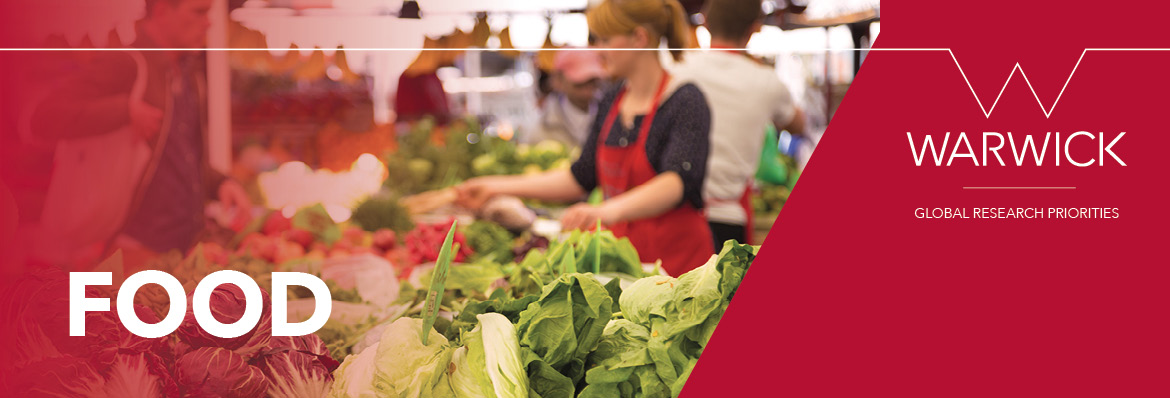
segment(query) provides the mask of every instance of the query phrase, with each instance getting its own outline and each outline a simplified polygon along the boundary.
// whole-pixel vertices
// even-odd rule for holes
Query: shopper
[[[576,49],[566,49],[556,53],[553,70],[550,77],[550,85],[553,91],[544,99],[539,120],[530,129],[529,141],[533,143],[548,140],[561,142],[571,147],[581,147],[589,137],[590,125],[596,116],[604,70],[598,52]]]
[[[703,202],[701,189],[706,170],[709,141],[710,113],[703,95],[694,84],[681,84],[665,71],[659,60],[659,49],[662,37],[670,48],[688,47],[689,30],[683,9],[677,0],[606,0],[588,12],[588,23],[608,74],[623,81],[604,96],[580,157],[570,169],[529,176],[496,176],[473,179],[458,187],[461,202],[475,208],[494,195],[511,195],[554,201],[578,201],[595,188],[602,188],[605,199],[601,205],[577,204],[567,209],[561,220],[564,230],[589,229],[599,221],[619,236],[628,237],[638,250],[644,263],[661,259],[665,271],[676,276],[705,263],[712,253],[710,231],[702,212]],[[681,51],[671,51],[676,60],[681,59]]]
[[[706,96],[711,109],[713,124],[710,132],[711,150],[708,160],[708,169],[703,191],[707,206],[706,211],[717,251],[728,239],[750,244],[753,217],[750,196],[752,180],[759,164],[767,124],[773,123],[778,131],[782,129],[794,134],[803,134],[803,114],[795,105],[788,89],[778,78],[775,69],[760,64],[743,52],[752,34],[761,28],[763,15],[760,0],[709,0],[704,9],[705,25],[711,36],[711,51],[690,53],[684,63],[675,67],[671,73],[698,86]]]
[[[204,200],[217,198],[244,218],[252,208],[243,187],[210,168],[208,160],[204,59],[202,51],[127,51],[101,52],[76,76],[68,80],[39,106],[33,118],[34,129],[41,135],[74,147],[83,146],[91,153],[135,153],[134,148],[144,147],[148,161],[133,166],[133,170],[110,181],[126,180],[126,185],[65,197],[72,187],[83,186],[87,181],[56,181],[58,189],[51,188],[44,219],[82,218],[88,220],[110,220],[94,213],[108,212],[125,215],[121,219],[78,227],[100,233],[56,230],[68,239],[86,241],[58,242],[63,245],[78,244],[114,245],[128,256],[132,253],[157,253],[191,248],[205,224]],[[137,34],[133,49],[203,48],[210,23],[208,16],[212,0],[146,0],[147,16],[136,24]],[[76,168],[103,168],[107,165],[87,165],[84,159],[58,159],[54,179],[78,179],[89,171]],[[133,129],[127,140],[103,139],[120,133]],[[96,173],[115,173],[112,167]],[[58,226],[45,225],[50,231]]]

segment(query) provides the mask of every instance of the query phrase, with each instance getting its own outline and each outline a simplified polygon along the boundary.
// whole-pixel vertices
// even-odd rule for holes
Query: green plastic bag
[[[779,153],[777,136],[778,134],[774,126],[769,125],[766,130],[764,143],[760,161],[755,177],[757,180],[774,185],[783,185],[787,182],[788,176],[788,170],[784,163],[780,160]]]

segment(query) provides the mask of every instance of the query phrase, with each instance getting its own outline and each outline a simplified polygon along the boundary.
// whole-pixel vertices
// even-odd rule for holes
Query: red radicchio
[[[302,336],[294,337],[281,336],[272,338],[270,346],[253,360],[253,364],[259,367],[269,379],[271,386],[268,392],[268,396],[275,398],[318,397],[327,396],[333,383],[333,372],[340,364],[332,358],[324,342],[314,333]]]
[[[8,386],[9,392],[25,397],[100,397],[105,396],[105,378],[90,365],[87,359],[68,355],[38,361],[21,368],[18,375],[13,378],[14,385]]]
[[[149,352],[134,354],[117,354],[108,370],[108,375],[105,387],[106,395],[110,397],[139,398],[153,398],[157,397],[176,398],[180,396],[179,388],[161,359],[156,355]]]
[[[229,350],[215,347],[203,347],[191,351],[182,356],[176,364],[176,380],[185,397],[194,398],[212,397],[223,398],[249,398],[263,396],[270,387],[270,383],[259,368],[250,365],[239,355]]]
[[[82,354],[88,356],[96,367],[104,373],[114,364],[115,357],[119,354],[133,354],[148,353],[168,361],[173,360],[173,354],[167,337],[150,339],[135,335],[125,328],[115,311],[110,312],[90,312],[86,314],[86,332],[82,349]],[[160,322],[154,312],[147,307],[140,305],[134,305],[136,316],[144,323],[153,324]]]
[[[178,331],[178,335],[181,341],[193,349],[203,347],[219,347],[234,351],[245,358],[249,358],[258,351],[267,346],[271,337],[271,300],[267,292],[261,289],[263,300],[260,320],[256,328],[246,334],[233,338],[222,338],[212,335],[198,325],[193,312],[193,292],[188,295],[188,309],[184,320]],[[215,319],[222,323],[228,324],[238,321],[243,315],[245,308],[245,298],[241,288],[232,284],[224,284],[217,287],[212,293],[209,299],[211,312]]]

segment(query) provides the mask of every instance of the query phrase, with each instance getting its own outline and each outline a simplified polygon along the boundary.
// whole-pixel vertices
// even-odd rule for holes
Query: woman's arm
[[[499,195],[507,195],[540,200],[566,202],[580,199],[585,196],[586,192],[578,183],[569,170],[554,170],[538,174],[517,176],[491,176],[475,178],[467,181],[455,188],[459,197],[458,202],[465,207],[476,209],[492,197]]]
[[[665,172],[640,185],[597,206],[586,204],[579,204],[569,208],[562,217],[562,229],[567,230],[593,228],[599,219],[602,224],[606,225],[654,217],[663,214],[679,205],[683,198],[684,184],[681,177],[676,172]]]

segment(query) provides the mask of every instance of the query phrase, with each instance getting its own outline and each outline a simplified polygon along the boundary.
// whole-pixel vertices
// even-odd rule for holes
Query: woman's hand
[[[600,206],[583,203],[579,203],[568,208],[562,216],[561,221],[562,230],[566,231],[577,230],[589,230],[595,228],[599,220],[602,225],[611,225],[617,222],[618,218],[616,212],[608,209],[604,206]]]
[[[455,187],[455,191],[457,195],[455,203],[460,206],[472,210],[479,210],[490,199],[499,194],[497,187],[497,177],[488,176],[470,179]]]
[[[218,198],[224,207],[235,214],[233,221],[233,225],[245,225],[252,220],[252,203],[246,191],[242,185],[234,180],[228,179],[221,184],[218,189]]]

